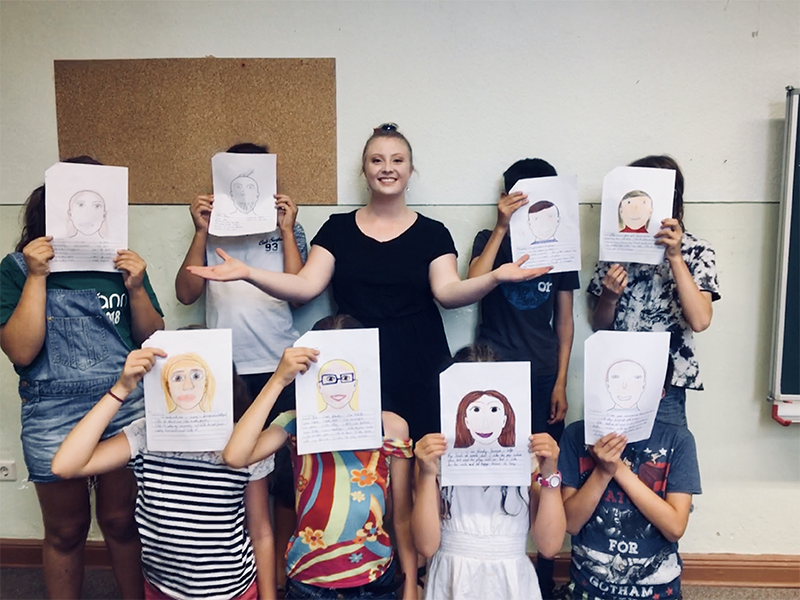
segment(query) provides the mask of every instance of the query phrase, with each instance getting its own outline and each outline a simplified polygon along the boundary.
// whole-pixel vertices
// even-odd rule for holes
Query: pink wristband
[[[110,390],[107,393],[113,398],[122,404],[123,402],[124,404],[124,399],[123,399],[119,397]]]

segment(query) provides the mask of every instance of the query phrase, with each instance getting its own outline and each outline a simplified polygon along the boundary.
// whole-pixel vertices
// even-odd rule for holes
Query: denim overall
[[[25,461],[31,483],[45,483],[59,480],[50,470],[52,458],[65,437],[95,404],[118,380],[129,351],[113,324],[102,310],[95,290],[54,290],[46,290],[46,334],[42,349],[29,370],[20,376],[19,389],[21,400],[22,431],[21,437]],[[129,395],[122,407],[103,434],[103,439],[117,435],[124,426],[145,415],[141,382],[135,391]],[[27,275],[27,269],[21,252],[12,255],[23,272]]]

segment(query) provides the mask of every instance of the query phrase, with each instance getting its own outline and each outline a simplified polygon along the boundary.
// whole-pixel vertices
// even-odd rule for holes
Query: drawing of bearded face
[[[101,228],[104,224],[106,219],[106,205],[102,196],[95,192],[90,190],[83,190],[76,193],[70,198],[67,215],[71,223],[75,230],[71,237],[75,237],[79,234],[82,236],[102,236]]]
[[[238,211],[245,213],[249,213],[253,211],[259,199],[259,190],[257,182],[251,176],[243,175],[232,180],[230,187],[231,198]]]
[[[636,408],[645,388],[646,383],[645,370],[640,364],[632,360],[620,360],[610,366],[606,374],[606,384],[608,392],[614,404],[613,409],[629,409]]]

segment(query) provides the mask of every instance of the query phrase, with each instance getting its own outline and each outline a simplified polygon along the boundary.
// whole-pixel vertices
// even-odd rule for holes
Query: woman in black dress
[[[445,225],[412,211],[406,204],[405,191],[414,167],[411,146],[395,124],[386,124],[375,129],[365,145],[362,157],[362,167],[371,195],[367,205],[349,213],[332,215],[315,237],[305,267],[296,275],[254,269],[218,250],[225,263],[214,267],[189,267],[190,271],[205,278],[222,281],[245,280],[275,297],[294,302],[306,302],[319,295],[332,281],[334,297],[340,313],[350,314],[368,327],[377,327],[380,332],[382,408],[400,414],[409,424],[411,438],[418,439],[427,432],[439,432],[439,407],[438,374],[450,355],[442,321],[434,299],[445,308],[456,308],[476,302],[502,282],[531,279],[547,272],[550,268],[524,269],[519,267],[528,257],[504,265],[480,277],[462,281],[457,273],[455,245]]]

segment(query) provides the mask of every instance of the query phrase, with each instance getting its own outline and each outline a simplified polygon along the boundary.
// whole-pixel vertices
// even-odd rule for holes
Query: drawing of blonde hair
[[[169,381],[171,376],[178,368],[193,367],[201,369],[205,374],[205,384],[202,399],[198,406],[204,412],[210,411],[214,399],[216,384],[214,376],[206,361],[197,353],[190,352],[169,357],[161,371],[161,381],[165,396],[168,412],[172,413],[176,410],[177,405],[173,398],[169,388]]]
[[[358,401],[358,378],[356,369],[351,363],[342,359],[333,359],[323,364],[320,368],[317,377],[317,384],[316,388],[317,394],[317,406],[318,412],[323,412],[328,406],[321,392],[321,378],[334,367],[340,367],[345,372],[352,373],[355,378],[353,383],[355,387],[351,398],[348,404],[353,411],[358,411],[359,404]]]

